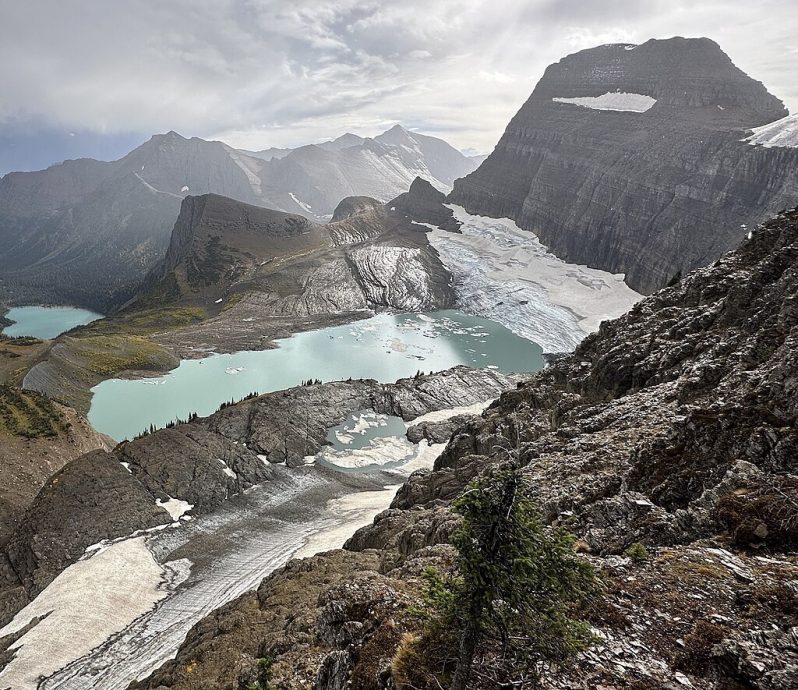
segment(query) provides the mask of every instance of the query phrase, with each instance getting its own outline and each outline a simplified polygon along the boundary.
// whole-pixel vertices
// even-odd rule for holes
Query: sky
[[[0,0],[0,174],[13,169],[37,169],[67,158],[87,156],[109,159],[119,157],[155,133],[175,130],[186,136],[220,139],[243,149],[301,145],[330,139],[347,131],[370,137],[397,123],[415,131],[440,136],[462,150],[488,153],[549,64],[574,51],[609,42],[636,42],[673,36],[707,36],[718,42],[740,68],[764,84],[794,112],[798,112],[798,6],[795,0],[248,0]]]

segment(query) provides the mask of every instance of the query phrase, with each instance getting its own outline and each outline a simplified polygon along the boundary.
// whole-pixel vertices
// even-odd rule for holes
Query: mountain
[[[35,173],[10,173],[0,180],[0,297],[20,303],[50,302],[79,304],[104,312],[114,309],[128,300],[149,270],[163,257],[184,196],[213,193],[287,213],[297,213],[317,221],[327,220],[343,197],[366,194],[385,202],[406,190],[418,174],[447,192],[454,178],[477,167],[470,160],[439,139],[411,133],[397,126],[373,140],[348,134],[326,144],[290,150],[271,149],[250,155],[219,142],[183,138],[175,132],[156,136],[118,161],[102,162],[86,159],[66,162]]]
[[[569,355],[504,393],[478,417],[413,426],[407,436],[449,440],[432,471],[415,472],[398,492],[391,506],[336,550],[292,562],[263,580],[258,588],[214,612],[195,625],[174,658],[131,688],[189,690],[206,684],[229,688],[255,681],[259,658],[270,658],[271,681],[276,687],[359,688],[398,687],[415,665],[401,662],[419,631],[418,611],[429,591],[427,568],[448,569],[455,553],[449,541],[460,523],[449,507],[475,477],[512,460],[521,468],[520,489],[538,503],[544,523],[576,534],[575,549],[599,571],[604,587],[578,614],[592,626],[595,637],[591,647],[571,664],[548,668],[544,687],[747,688],[785,690],[795,687],[798,661],[794,640],[798,476],[796,472],[797,375],[798,213],[797,209],[765,224],[735,251],[645,299],[623,317],[606,323]],[[481,651],[476,669],[480,677],[515,678],[514,660],[497,645]],[[416,658],[424,664],[445,666],[433,644]],[[443,686],[428,680],[411,684],[424,689]]]
[[[448,193],[455,179],[475,170],[478,164],[438,138],[417,134],[396,125],[379,136],[365,139],[352,134],[346,134],[330,142],[299,147],[285,156],[268,161],[260,171],[264,192],[270,198],[272,207],[302,214],[316,220],[327,220],[339,202],[346,197],[359,195],[373,197],[385,203],[407,189],[417,176],[425,179],[438,189]]]
[[[798,150],[785,107],[761,85],[738,69],[716,43],[708,39],[671,38],[634,45],[606,45],[575,53],[548,67],[529,99],[512,119],[497,146],[477,170],[456,183],[449,199],[474,214],[512,218],[522,229],[534,231],[543,243],[567,261],[625,273],[628,284],[638,292],[649,292],[666,284],[675,275],[711,262],[739,241],[751,227],[798,200]],[[767,145],[755,135],[769,125],[782,133],[764,133]]]
[[[189,193],[202,193],[213,190],[253,203],[260,201],[259,181],[254,173],[260,161],[248,159],[223,143],[184,138],[173,132],[156,136],[117,162],[100,162],[87,159],[66,162],[35,173],[10,173],[0,180],[0,272],[6,291],[17,301],[75,303],[106,311],[127,300],[148,270],[163,256],[182,198]]]
[[[420,311],[450,307],[453,302],[450,278],[422,230],[378,201],[365,197],[344,198],[333,216],[338,220],[321,226],[299,215],[252,206],[217,194],[184,198],[166,256],[144,281],[139,300],[131,305],[133,309],[150,304],[198,304],[209,309],[232,298],[259,300],[261,315],[325,316],[385,307],[408,311]]]

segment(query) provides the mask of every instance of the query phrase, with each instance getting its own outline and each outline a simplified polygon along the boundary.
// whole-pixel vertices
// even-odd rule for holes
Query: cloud
[[[330,138],[350,129],[370,135],[397,121],[444,136],[456,145],[489,151],[547,66],[569,52],[604,42],[641,42],[651,37],[707,35],[716,40],[741,68],[762,81],[794,110],[798,110],[794,37],[798,22],[792,0],[637,1],[522,0],[409,0],[399,3],[386,0],[128,0],[35,0],[4,3],[0,38],[0,129],[19,128],[29,121],[67,131],[146,134],[174,129],[184,134],[224,139],[245,147],[285,146]]]

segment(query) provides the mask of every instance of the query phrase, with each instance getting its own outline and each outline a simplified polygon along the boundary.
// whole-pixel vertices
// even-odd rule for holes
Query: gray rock
[[[712,40],[675,38],[665,40],[651,40],[633,48],[619,43],[577,52],[548,67],[529,99],[512,119],[498,145],[477,171],[456,182],[449,199],[474,214],[513,218],[522,228],[535,232],[545,245],[565,260],[625,275],[629,286],[646,294],[665,285],[674,277],[711,262],[736,245],[750,229],[782,209],[793,206],[798,192],[798,148],[766,148],[741,142],[752,129],[787,115],[784,105],[756,81],[743,74]],[[592,97],[616,91],[643,95],[657,100],[645,113],[594,109],[554,99]]]

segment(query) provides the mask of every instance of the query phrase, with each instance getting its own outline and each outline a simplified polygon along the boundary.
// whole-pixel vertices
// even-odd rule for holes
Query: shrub
[[[695,625],[692,631],[685,638],[684,642],[685,648],[683,653],[676,659],[675,666],[681,669],[701,676],[707,672],[712,658],[712,648],[723,640],[728,635],[728,629],[704,620],[699,620]]]
[[[424,602],[427,620],[421,636],[414,642],[406,639],[396,658],[406,687],[446,687],[457,690],[475,686],[469,682],[474,664],[478,662],[480,675],[503,683],[509,670],[527,683],[536,681],[545,666],[562,664],[590,642],[589,625],[571,617],[573,611],[595,588],[595,575],[591,566],[573,553],[574,538],[563,530],[544,527],[534,502],[523,494],[523,476],[512,463],[493,469],[487,476],[473,483],[452,506],[463,518],[462,526],[451,540],[458,551],[455,574],[446,575],[428,571]]]
[[[246,690],[274,690],[274,686],[271,684],[272,676],[272,670],[273,660],[269,657],[257,659],[257,679],[246,686]]]
[[[717,518],[729,531],[735,543],[742,545],[759,542],[764,542],[774,546],[794,548],[798,545],[798,480],[791,477],[773,476],[754,485],[743,492],[736,492],[723,496],[718,503]]]
[[[641,542],[634,542],[624,550],[623,555],[630,558],[633,561],[638,562],[642,562],[648,559],[650,555],[646,547]]]

